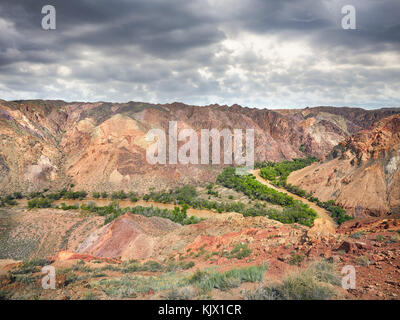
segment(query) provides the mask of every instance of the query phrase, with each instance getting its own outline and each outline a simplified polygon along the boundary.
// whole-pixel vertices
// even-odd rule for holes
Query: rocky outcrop
[[[167,219],[156,217],[152,217],[148,218],[140,215],[133,215],[128,213],[92,233],[78,248],[77,252],[105,258],[118,258],[123,260],[138,259],[145,259],[149,257],[153,254],[154,248],[157,242],[157,238],[181,226]]]
[[[292,173],[288,178],[288,182],[315,194],[322,201],[333,199],[339,204],[350,211],[354,216],[371,215],[377,216],[400,212],[400,115],[395,115],[378,121],[373,127],[360,131],[338,144],[324,161]]]

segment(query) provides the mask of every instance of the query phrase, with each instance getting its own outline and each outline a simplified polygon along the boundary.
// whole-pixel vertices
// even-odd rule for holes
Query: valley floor
[[[254,172],[259,182],[302,201],[314,209],[319,215],[311,228],[297,224],[285,224],[262,216],[246,217],[238,213],[218,213],[208,210],[188,209],[188,214],[204,219],[196,224],[182,225],[160,217],[149,217],[126,213],[104,226],[105,218],[80,209],[64,211],[54,208],[28,210],[26,200],[20,200],[17,207],[0,209],[0,298],[9,299],[285,299],[400,299],[400,220],[395,218],[382,219],[370,218],[347,221],[340,226],[336,226],[326,211],[306,200],[271,185]],[[48,264],[56,268],[56,290],[42,290],[41,285],[41,267]],[[341,269],[349,265],[354,266],[356,273],[356,289],[344,290],[341,286]],[[172,210],[176,205],[141,200],[135,203],[119,200],[120,207],[153,207]],[[68,205],[92,202],[99,206],[109,205],[110,200],[88,199],[82,201],[74,200],[58,200],[55,204],[64,202]]]

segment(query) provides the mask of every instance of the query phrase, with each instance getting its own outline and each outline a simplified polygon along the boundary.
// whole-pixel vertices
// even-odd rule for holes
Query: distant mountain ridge
[[[198,133],[202,129],[255,129],[255,159],[277,161],[310,155],[321,157],[331,152],[332,148],[351,135],[386,117],[399,113],[400,109],[365,110],[357,108],[343,108],[321,107],[292,110],[276,110],[244,108],[238,105],[226,106],[213,105],[200,107],[186,105],[182,103],[162,104],[152,104],[140,102],[116,103],[99,102],[93,103],[43,100],[9,101],[0,100],[0,193],[8,193],[16,190],[27,192],[46,188],[57,189],[74,184],[76,189],[95,190],[134,190],[145,193],[151,186],[160,189],[183,183],[193,183],[213,180],[220,170],[220,166],[197,165],[193,166],[183,165],[154,166],[147,163],[145,156],[146,149],[149,143],[145,138],[147,131],[156,127],[167,131],[169,121],[178,121],[178,129],[192,128]]]

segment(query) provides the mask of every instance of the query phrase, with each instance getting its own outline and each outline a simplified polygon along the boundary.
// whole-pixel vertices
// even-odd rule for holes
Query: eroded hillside
[[[367,214],[379,216],[387,214],[400,212],[400,115],[395,115],[379,121],[373,126],[368,129],[362,130],[341,142],[323,162],[314,164],[301,170],[294,172],[288,177],[288,182],[315,194],[319,198],[323,200],[334,199],[337,203],[350,211],[356,216]]]
[[[200,107],[177,103],[162,105],[132,102],[120,104],[104,103],[68,103],[61,101],[35,101],[0,102],[0,189],[2,193],[9,193],[13,191],[34,191],[46,188],[57,189],[73,184],[77,189],[94,190],[116,190],[121,188],[139,191],[146,191],[151,187],[162,188],[172,185],[213,180],[220,171],[220,166],[194,165],[179,165],[156,166],[148,164],[145,158],[146,149],[150,142],[145,140],[146,133],[152,128],[160,128],[168,132],[168,121],[178,121],[178,129],[191,128],[200,133],[200,129],[255,129],[255,152],[256,160],[270,160],[275,161],[300,157],[308,154],[320,157],[329,152],[338,143],[347,137],[375,121],[398,112],[396,109],[375,110],[328,108],[321,107],[292,111],[281,110],[277,111],[244,108],[236,105],[230,107],[215,105]]]

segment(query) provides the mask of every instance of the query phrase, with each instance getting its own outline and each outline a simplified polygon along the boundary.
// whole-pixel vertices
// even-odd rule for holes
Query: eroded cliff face
[[[49,102],[27,101],[23,103],[19,102],[10,102],[0,101],[0,190],[16,191],[19,189],[24,190],[50,187],[63,177],[62,168],[62,160],[63,154],[59,147],[59,141],[62,135],[62,131],[67,115],[58,109],[60,102],[55,101]]]
[[[288,179],[289,183],[300,186],[304,189],[313,193],[323,201],[333,199],[356,216],[365,214],[378,216],[391,213],[400,213],[400,115],[394,115],[379,121],[373,126],[368,129],[362,130],[342,141],[328,156],[324,161],[292,173]]]
[[[400,111],[395,109],[387,109],[368,111],[362,109],[318,107],[299,110],[263,110],[246,108],[236,105],[230,107],[226,106],[212,105],[203,107],[190,106],[179,103],[161,105],[133,102],[117,104],[100,102],[96,103],[68,103],[61,101],[23,101],[9,102],[0,100],[0,192],[5,193],[16,191],[27,192],[47,188],[55,190],[73,183],[76,189],[107,191],[124,189],[145,192],[151,187],[158,189],[166,188],[179,184],[212,181],[222,168],[214,165],[150,165],[146,160],[146,149],[151,142],[146,141],[145,136],[150,129],[159,128],[168,133],[168,121],[178,121],[178,129],[191,128],[197,132],[200,139],[200,129],[255,129],[255,159],[277,161],[310,155],[321,157],[330,152],[334,146],[347,137],[375,121]],[[388,165],[389,171],[398,163],[393,159]]]

